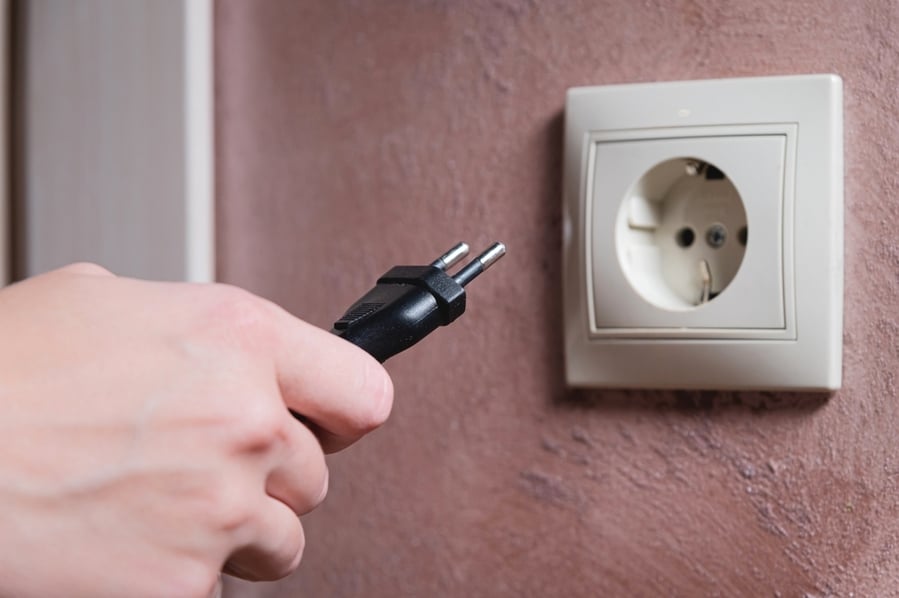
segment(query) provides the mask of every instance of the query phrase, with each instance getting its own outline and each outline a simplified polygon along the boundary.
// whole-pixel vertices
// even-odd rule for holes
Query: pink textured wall
[[[299,574],[276,585],[232,585],[233,595],[342,597],[461,596],[899,596],[899,381],[899,233],[899,168],[899,3],[874,1],[512,0],[307,0],[299,2],[220,0],[216,8],[220,276],[269,297],[318,325],[326,326],[378,275],[393,263],[426,261],[461,238],[479,248],[496,238],[509,244],[508,258],[469,288],[469,311],[461,320],[388,364],[398,390],[393,418],[384,429],[332,460],[332,489],[325,506],[305,520],[309,545]],[[846,79],[846,298],[844,390],[833,397],[740,393],[568,392],[561,379],[560,248],[561,110],[566,87],[586,84],[836,71]]]

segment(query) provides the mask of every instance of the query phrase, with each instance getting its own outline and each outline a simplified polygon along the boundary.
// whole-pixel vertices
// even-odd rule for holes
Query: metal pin
[[[475,278],[502,257],[507,252],[504,244],[497,242],[492,245],[476,258],[468,264],[453,277],[456,282],[464,287]]]
[[[701,284],[701,290],[698,305],[701,305],[709,302],[711,294],[712,282],[712,277],[709,264],[707,260],[701,260],[699,263],[699,269]]]
[[[441,270],[447,270],[457,263],[469,253],[470,249],[468,244],[464,242],[460,242],[454,246],[439,258],[430,264],[433,267],[435,267]]]

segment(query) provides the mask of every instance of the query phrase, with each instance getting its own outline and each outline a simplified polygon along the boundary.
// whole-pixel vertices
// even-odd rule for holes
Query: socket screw
[[[727,232],[724,226],[720,224],[714,224],[706,231],[706,240],[709,246],[716,249],[721,247],[725,244],[727,237]]]

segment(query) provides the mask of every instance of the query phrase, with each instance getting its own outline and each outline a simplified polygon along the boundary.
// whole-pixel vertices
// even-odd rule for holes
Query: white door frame
[[[212,0],[161,2],[157,0],[29,0],[16,7],[16,62],[24,72],[16,76],[15,118],[22,143],[16,145],[16,195],[15,274],[23,278],[74,261],[95,261],[122,275],[169,280],[209,281],[214,279],[214,229]]]

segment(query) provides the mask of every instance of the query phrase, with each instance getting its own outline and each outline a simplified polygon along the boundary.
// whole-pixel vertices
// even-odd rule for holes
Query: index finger
[[[333,452],[346,447],[385,422],[391,410],[393,398],[393,387],[389,376],[381,364],[362,350],[343,339],[294,317],[276,305],[270,304],[275,313],[278,342],[275,357],[277,377],[282,396],[287,407],[311,423],[326,452]]]

